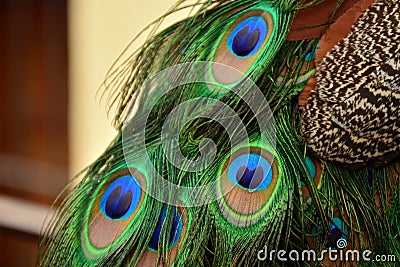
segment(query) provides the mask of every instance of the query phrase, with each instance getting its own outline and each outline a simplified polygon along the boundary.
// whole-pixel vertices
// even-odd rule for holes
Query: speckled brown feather
[[[364,13],[353,26],[350,34],[330,50],[327,55],[317,67],[316,77],[317,81],[316,87],[310,94],[305,107],[300,130],[310,149],[322,159],[336,163],[357,166],[367,165],[378,166],[385,164],[392,159],[398,156],[400,152],[400,118],[399,114],[400,98],[400,4],[398,0],[377,0]]]

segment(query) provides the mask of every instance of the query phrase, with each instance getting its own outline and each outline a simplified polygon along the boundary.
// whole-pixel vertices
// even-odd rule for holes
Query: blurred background
[[[129,0],[0,0],[0,180],[0,266],[33,266],[39,236],[44,219],[55,197],[76,173],[98,157],[116,134],[111,125],[112,113],[107,117],[105,104],[96,93],[108,69],[136,34],[144,27],[167,10],[176,1],[168,0],[151,0],[145,1]],[[135,45],[141,44],[142,38]]]

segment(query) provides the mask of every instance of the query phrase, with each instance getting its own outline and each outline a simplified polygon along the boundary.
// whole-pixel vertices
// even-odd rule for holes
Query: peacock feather
[[[38,252],[38,266],[343,266],[394,266],[400,259],[400,162],[400,120],[396,109],[399,104],[400,72],[400,6],[397,0],[320,0],[198,1],[192,4],[179,0],[169,13],[156,21],[152,32],[141,48],[111,69],[105,81],[105,94],[117,110],[113,121],[118,134],[102,155],[76,177],[79,182],[66,188],[58,199],[59,209],[44,233]],[[166,15],[185,8],[196,10],[189,17],[154,34]],[[337,258],[333,260],[328,254],[334,252],[341,256],[370,250],[370,260],[376,255],[392,255],[391,261],[385,262]],[[307,259],[299,258],[304,251],[311,253]]]

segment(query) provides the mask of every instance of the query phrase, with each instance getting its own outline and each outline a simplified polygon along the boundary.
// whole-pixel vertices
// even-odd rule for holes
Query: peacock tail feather
[[[392,266],[400,259],[400,162],[400,121],[396,108],[399,103],[399,88],[400,6],[398,0],[283,0],[235,1],[207,0],[190,3],[180,0],[166,15],[155,21],[147,41],[134,54],[121,57],[106,76],[104,95],[112,106],[117,106],[114,122],[118,134],[102,155],[75,178],[57,200],[58,210],[45,229],[38,253],[38,265],[43,266]],[[340,256],[368,251],[371,259],[376,255],[392,255],[391,261],[385,262],[339,258],[333,259],[329,255],[333,250]],[[182,9],[192,9],[190,16],[156,33],[166,16]],[[305,251],[309,258],[300,260]]]

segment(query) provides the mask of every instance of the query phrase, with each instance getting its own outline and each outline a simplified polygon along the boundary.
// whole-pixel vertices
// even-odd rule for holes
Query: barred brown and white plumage
[[[341,164],[382,166],[394,158],[399,156],[400,144],[400,118],[398,109],[400,102],[400,2],[393,0],[377,0],[358,20],[354,25],[349,35],[332,48],[317,67],[316,75],[317,83],[315,90],[311,92],[304,110],[301,127],[301,132],[311,150],[323,159]]]

